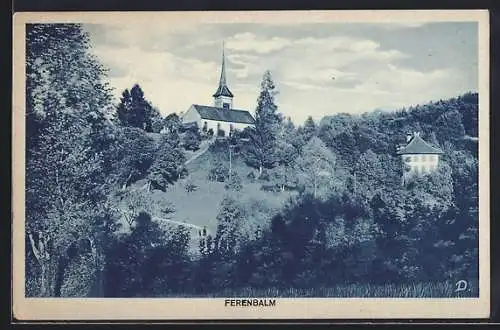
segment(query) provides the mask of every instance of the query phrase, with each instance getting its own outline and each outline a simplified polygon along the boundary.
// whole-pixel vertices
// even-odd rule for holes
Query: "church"
[[[218,136],[223,135],[227,135],[235,129],[242,130],[247,127],[255,125],[255,120],[249,112],[245,110],[233,109],[233,94],[229,89],[227,82],[226,74],[224,48],[222,49],[222,58],[221,73],[218,87],[215,93],[213,94],[214,102],[212,106],[195,104],[192,104],[186,112],[181,117],[183,125],[192,125],[196,124],[199,128],[205,131],[211,131]]]

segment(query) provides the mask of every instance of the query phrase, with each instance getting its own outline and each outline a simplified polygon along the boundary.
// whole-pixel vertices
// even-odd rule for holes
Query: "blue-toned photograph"
[[[196,25],[104,24],[26,24],[25,297],[174,298],[235,298],[452,298],[479,297],[479,270],[478,125],[479,109],[478,22],[373,23],[310,23],[284,24],[204,22]]]

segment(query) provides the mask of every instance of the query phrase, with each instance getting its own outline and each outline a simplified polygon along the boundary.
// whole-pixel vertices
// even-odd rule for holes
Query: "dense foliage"
[[[214,141],[208,152],[219,156],[202,173],[207,183],[223,186],[225,195],[218,207],[214,234],[201,233],[195,238],[183,226],[169,226],[167,220],[175,211],[175,205],[158,211],[151,197],[153,191],[165,191],[187,175],[185,150],[198,150],[201,139],[199,131],[182,131],[179,117],[173,113],[162,120],[137,85],[123,92],[118,108],[112,105],[108,87],[102,82],[105,72],[89,52],[88,38],[79,25],[42,25],[27,25],[26,258],[26,295],[31,296],[104,296],[123,297],[189,295],[216,295],[223,291],[244,292],[248,289],[314,292],[353,285],[379,285],[384,288],[411,283],[443,283],[460,279],[478,280],[478,156],[477,143],[478,95],[473,93],[392,112],[375,112],[358,115],[343,113],[325,117],[316,123],[310,116],[299,128],[280,114],[274,100],[276,90],[269,71],[264,74],[255,114],[256,127],[232,134],[231,141],[222,139]],[[404,142],[406,134],[418,130],[424,139],[444,151],[437,171],[402,183],[403,164],[395,153],[397,145]],[[228,167],[228,152],[232,147],[256,173],[242,172]],[[261,199],[252,199],[242,193],[247,185],[262,186]],[[271,208],[265,201],[285,195],[287,203],[279,208]],[[196,194],[199,187],[187,179],[181,193]],[[195,253],[189,249],[194,238],[198,240]],[[129,226],[119,227],[122,219]]]
[[[149,101],[146,100],[142,88],[136,83],[130,90],[126,89],[122,92],[122,96],[116,111],[116,118],[119,124],[128,127],[134,127],[142,129],[148,132],[153,132],[158,133],[162,128],[163,120],[158,109],[154,108]]]

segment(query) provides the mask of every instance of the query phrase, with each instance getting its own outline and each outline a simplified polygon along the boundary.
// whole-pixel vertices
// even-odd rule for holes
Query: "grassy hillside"
[[[175,225],[174,221],[206,228],[208,233],[214,235],[217,229],[217,216],[219,212],[221,202],[226,195],[231,194],[236,196],[246,207],[248,235],[252,235],[258,226],[267,227],[268,223],[258,223],[263,218],[271,219],[281,208],[284,202],[289,199],[293,192],[276,193],[261,190],[262,183],[255,179],[249,178],[248,174],[256,171],[244,163],[242,156],[237,153],[232,154],[232,173],[239,176],[242,181],[242,191],[235,191],[227,190],[224,182],[209,181],[208,176],[211,167],[218,162],[229,167],[229,154],[222,149],[212,145],[209,149],[195,159],[186,164],[188,172],[187,176],[179,180],[169,187],[165,191],[155,190],[148,191],[146,188],[147,180],[139,180],[127,188],[127,192],[133,192],[139,195],[146,205],[146,209],[155,217],[169,219],[164,223]],[[184,151],[187,160],[191,159],[197,152],[189,151]],[[193,227],[190,231],[193,239],[198,236],[198,229]],[[206,148],[208,141],[204,141],[200,147],[200,151]],[[193,191],[186,189],[189,184],[195,187]],[[122,205],[125,209],[127,201],[123,201]],[[167,215],[163,210],[173,211]],[[193,240],[193,246],[197,244],[197,240]],[[262,217],[262,213],[266,213],[266,217]]]

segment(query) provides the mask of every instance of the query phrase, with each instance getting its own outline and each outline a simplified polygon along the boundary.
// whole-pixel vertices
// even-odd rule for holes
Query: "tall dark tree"
[[[312,118],[311,116],[308,116],[303,126],[301,127],[300,132],[302,134],[305,141],[308,142],[312,137],[317,135],[317,128],[316,124]]]
[[[116,116],[118,120],[123,126],[140,128],[148,132],[153,132],[153,126],[158,126],[157,124],[152,125],[158,121],[161,121],[161,116],[158,110],[152,106],[150,102],[146,100],[142,89],[137,83],[131,88],[130,93],[127,88],[123,93],[117,108]]]
[[[276,164],[276,151],[277,137],[282,120],[281,115],[278,111],[274,98],[277,93],[270,71],[265,71],[261,84],[261,90],[258,98],[258,102],[255,114],[255,127],[246,131],[250,140],[249,144],[245,151],[246,161],[259,170],[259,176],[261,175],[264,168],[273,168]]]

